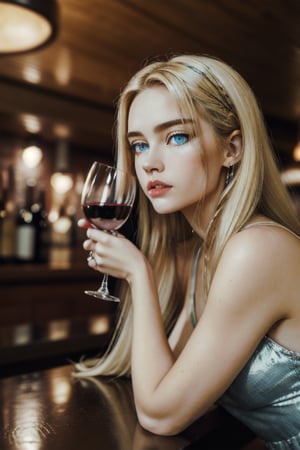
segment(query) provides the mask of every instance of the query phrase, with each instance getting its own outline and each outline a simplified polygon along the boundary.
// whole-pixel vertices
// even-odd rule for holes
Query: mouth
[[[150,196],[150,197],[154,198],[155,197],[159,197],[167,193],[172,187],[173,186],[169,185],[157,180],[153,181],[152,181],[147,184],[147,190]]]

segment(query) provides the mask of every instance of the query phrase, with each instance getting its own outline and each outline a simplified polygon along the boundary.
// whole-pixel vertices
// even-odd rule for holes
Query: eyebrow
[[[181,118],[182,119],[177,119],[165,122],[162,123],[155,126],[154,128],[154,132],[159,132],[172,127],[173,126],[185,124],[192,124],[195,122],[191,119],[187,119]],[[127,135],[128,138],[133,137],[144,134],[138,131],[129,131]]]

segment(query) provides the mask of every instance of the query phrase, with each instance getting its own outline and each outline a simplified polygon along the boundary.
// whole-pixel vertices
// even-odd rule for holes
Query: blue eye
[[[189,137],[188,134],[184,133],[176,133],[171,136],[169,140],[169,143],[177,145],[182,145],[188,142]]]
[[[149,149],[149,145],[147,143],[143,142],[136,142],[132,144],[131,143],[130,147],[133,152],[139,153],[147,151]]]

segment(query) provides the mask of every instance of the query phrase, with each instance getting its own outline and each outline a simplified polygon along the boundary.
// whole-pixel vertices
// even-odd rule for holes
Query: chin
[[[171,207],[163,206],[165,207],[160,206],[156,206],[152,204],[152,206],[156,213],[161,215],[165,215],[174,213],[179,211],[179,208]]]

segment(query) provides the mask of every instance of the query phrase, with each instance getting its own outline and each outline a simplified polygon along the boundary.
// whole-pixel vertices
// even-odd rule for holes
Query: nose
[[[156,171],[161,173],[164,169],[164,164],[160,150],[150,149],[143,155],[143,161],[142,166],[144,171],[148,173],[151,173]]]

